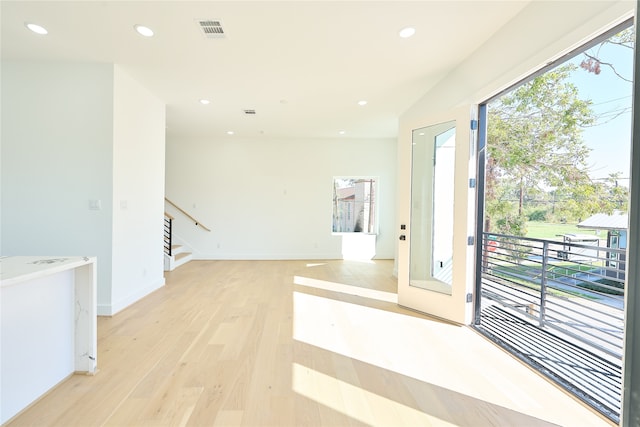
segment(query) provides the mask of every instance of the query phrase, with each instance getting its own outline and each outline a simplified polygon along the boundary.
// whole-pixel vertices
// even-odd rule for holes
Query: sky
[[[620,172],[623,179],[619,183],[628,187],[630,168],[630,160],[632,84],[619,77],[608,67],[602,65],[600,74],[590,73],[580,67],[573,73],[572,80],[578,87],[581,99],[589,99],[593,101],[593,110],[599,118],[596,126],[585,129],[583,137],[588,147],[592,149],[589,161],[591,179],[605,178],[611,173]],[[628,79],[632,79],[633,73],[633,50],[624,47],[607,44],[598,50],[598,45],[588,51],[592,56],[595,52],[602,61],[614,64],[617,72]],[[585,56],[581,54],[570,61],[578,66]]]

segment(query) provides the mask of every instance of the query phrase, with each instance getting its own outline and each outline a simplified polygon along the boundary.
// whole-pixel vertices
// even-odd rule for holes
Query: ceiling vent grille
[[[198,20],[198,23],[201,30],[206,38],[225,38],[225,33],[220,21],[212,20]]]
[[[247,115],[255,115],[256,113],[257,112],[253,109],[247,109],[243,110],[244,114]]]

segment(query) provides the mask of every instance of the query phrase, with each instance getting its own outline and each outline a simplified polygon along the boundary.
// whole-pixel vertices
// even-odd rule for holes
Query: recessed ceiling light
[[[48,31],[43,27],[39,25],[31,23],[25,23],[26,28],[27,28],[33,32],[40,35],[44,35],[48,34]]]
[[[154,33],[151,29],[145,26],[139,25],[135,25],[134,28],[136,32],[145,37],[151,37],[155,34]]]
[[[411,27],[405,27],[407,28],[403,28],[399,33],[399,36],[403,38],[408,38],[414,35],[416,31],[415,28]]]
[[[235,132],[233,131],[227,131],[226,133],[229,135],[234,135]]]
[[[210,101],[206,99],[200,99],[199,101],[202,105],[206,105],[210,104]]]
[[[340,130],[338,133],[341,135],[344,135],[346,132],[344,130]]]
[[[358,105],[363,106],[367,105],[367,101],[365,100],[360,100],[362,101],[358,101]]]

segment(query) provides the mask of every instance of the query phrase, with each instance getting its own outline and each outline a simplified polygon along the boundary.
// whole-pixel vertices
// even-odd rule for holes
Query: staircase
[[[174,218],[169,214],[165,212],[164,225],[164,271],[172,271],[176,268],[192,260],[193,256],[187,247],[183,245],[173,243],[173,232],[172,227]]]
[[[172,271],[176,268],[192,260],[193,255],[186,246],[177,244],[173,244],[171,247],[171,256],[165,253],[164,262],[164,271]]]

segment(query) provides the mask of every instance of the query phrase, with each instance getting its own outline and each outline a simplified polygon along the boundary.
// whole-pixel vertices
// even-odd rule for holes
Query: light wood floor
[[[392,262],[359,263],[346,261],[193,261],[166,275],[167,285],[113,317],[98,319],[98,375],[71,377],[11,422],[10,426],[36,425],[83,426],[160,426],[179,425],[202,426],[347,426],[371,425],[392,426],[597,426],[610,424],[468,328],[449,324],[397,307],[395,301],[396,281],[392,276]]]

